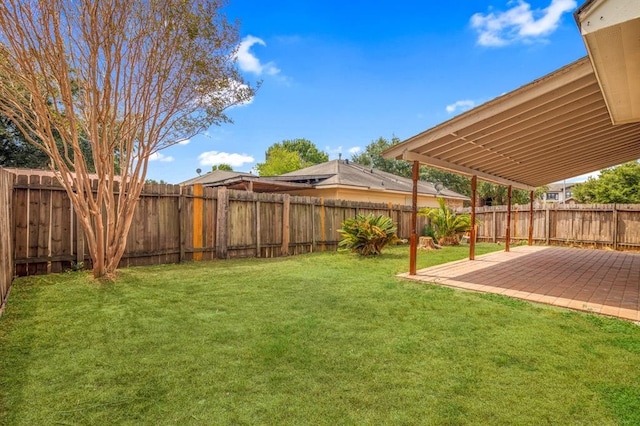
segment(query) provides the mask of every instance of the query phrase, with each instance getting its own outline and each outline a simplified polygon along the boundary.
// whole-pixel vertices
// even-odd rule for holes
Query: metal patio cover
[[[438,168],[470,176],[477,175],[479,179],[523,189],[530,189],[640,158],[640,123],[613,125],[599,84],[589,58],[585,57],[533,82],[464,113],[406,140],[384,152],[384,157],[416,161]]]

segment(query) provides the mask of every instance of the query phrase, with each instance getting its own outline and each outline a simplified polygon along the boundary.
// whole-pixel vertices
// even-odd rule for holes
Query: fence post
[[[256,257],[261,257],[261,232],[260,209],[260,201],[256,201],[255,213],[256,215]]]
[[[315,219],[315,199],[312,197],[308,197],[309,201],[310,208],[311,214],[311,224],[312,222],[311,237],[312,241],[311,242],[311,252],[315,252],[316,250],[316,241],[315,226],[316,228]]]
[[[217,190],[217,203],[216,232],[216,257],[222,259],[227,258],[228,254],[227,239],[229,194],[226,187],[219,187]]]
[[[184,213],[185,205],[185,193],[186,187],[181,185],[179,190],[178,209],[178,227],[179,261],[180,263],[184,262],[185,258],[185,221],[186,221]]]
[[[550,222],[550,210],[548,205],[545,205],[545,233],[546,245],[549,245],[550,241],[550,227],[551,229]]]
[[[290,194],[285,194],[283,199],[282,236],[282,241],[281,253],[284,257],[289,254],[290,228]]]
[[[493,240],[492,238],[493,243],[497,243],[498,226],[497,221],[497,213],[495,207],[495,206],[492,207],[493,229]]]
[[[618,245],[618,215],[617,204],[614,203],[613,208],[613,249],[617,251]]]
[[[193,255],[193,260],[197,261],[202,260],[203,255],[201,250],[203,246],[203,213],[204,211],[203,188],[202,184],[194,184],[193,187],[193,247],[194,250]]]
[[[533,225],[534,217],[534,190],[530,191],[530,205],[529,216],[528,237],[528,244],[529,246],[533,245],[533,237],[534,223]]]
[[[13,208],[14,187],[15,178],[13,174],[5,171],[0,167],[0,316],[2,315],[11,287],[15,269],[15,254],[14,250],[15,232],[15,214]]]
[[[326,223],[326,216],[325,218],[326,213],[324,203],[324,198],[320,197],[320,219],[321,235],[321,239],[322,247],[321,251],[326,251],[326,229],[325,231]]]

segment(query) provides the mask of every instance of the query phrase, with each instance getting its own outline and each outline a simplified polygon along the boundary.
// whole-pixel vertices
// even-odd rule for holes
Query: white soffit
[[[385,151],[383,157],[417,161],[430,166],[467,175],[477,175],[479,179],[524,189],[531,189],[640,158],[640,123],[613,125],[598,82],[589,58],[585,57],[529,84],[470,110],[419,134]]]
[[[618,124],[640,122],[640,0],[590,0],[583,4],[574,14],[587,49],[613,123]]]

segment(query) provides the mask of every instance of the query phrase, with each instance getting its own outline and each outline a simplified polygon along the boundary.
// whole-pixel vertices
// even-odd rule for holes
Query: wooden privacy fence
[[[0,313],[2,312],[11,284],[14,273],[13,252],[13,218],[12,213],[13,189],[14,175],[0,168]]]
[[[364,203],[277,194],[257,193],[195,186],[183,187],[172,185],[147,184],[140,198],[128,236],[126,250],[120,266],[133,266],[219,258],[248,257],[273,257],[336,249],[339,238],[337,231],[344,219],[367,213],[388,215],[397,223],[399,238],[409,238],[411,230],[411,206]],[[55,178],[32,175],[17,175],[14,191],[15,237],[15,274],[19,276],[63,271],[81,264],[90,267],[90,260],[81,228],[66,193]],[[418,233],[425,224],[425,218],[419,218]]]
[[[610,247],[614,249],[640,249],[640,204],[598,204],[594,205],[578,204],[546,204],[534,207],[533,222],[533,238],[536,243],[551,245],[570,245],[581,244],[599,247]],[[502,206],[476,208],[476,217],[481,223],[478,229],[477,241],[494,242],[505,241],[506,233],[507,207]],[[526,205],[515,205],[511,211],[511,239],[515,241],[527,240],[530,214],[530,207]],[[470,208],[458,209],[458,212],[469,212]]]

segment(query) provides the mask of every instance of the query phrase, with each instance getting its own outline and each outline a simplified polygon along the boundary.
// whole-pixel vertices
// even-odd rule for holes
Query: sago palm
[[[447,207],[443,198],[438,198],[439,208],[424,208],[419,211],[420,215],[428,217],[431,221],[431,223],[435,229],[435,233],[439,244],[444,245],[455,245],[459,244],[458,236],[463,233],[471,230],[471,219],[469,214],[457,214]]]
[[[338,247],[345,248],[364,256],[381,254],[383,247],[397,239],[396,234],[397,228],[390,217],[382,215],[376,216],[371,214],[367,215],[357,215],[355,218],[343,220],[342,228],[337,231],[343,236]]]

